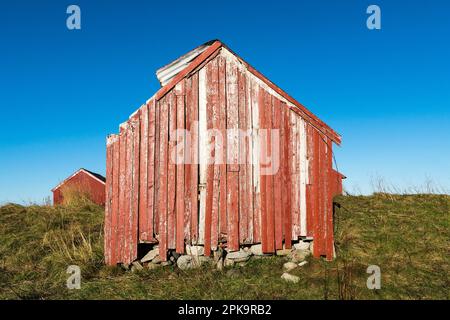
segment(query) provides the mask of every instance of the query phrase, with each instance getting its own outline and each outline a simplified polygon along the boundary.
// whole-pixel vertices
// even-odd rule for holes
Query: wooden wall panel
[[[203,244],[207,255],[222,242],[226,242],[227,250],[234,251],[244,244],[262,243],[263,251],[269,253],[285,247],[290,249],[293,240],[306,236],[314,238],[314,255],[333,258],[333,234],[332,197],[340,188],[341,176],[332,169],[332,141],[304,120],[275,93],[237,61],[228,55],[218,54],[162,95],[150,100],[122,126],[115,143],[107,143],[107,199],[105,221],[105,258],[108,264],[132,262],[137,256],[138,242],[159,242],[162,261],[167,260],[167,251],[173,249],[184,254],[184,243]],[[268,158],[274,161],[278,156],[279,170],[271,174],[265,171],[275,163],[266,163]],[[186,129],[190,132],[184,138],[175,134],[176,129]],[[274,130],[262,135],[263,129],[278,129],[278,141]],[[180,148],[181,139],[191,147]],[[209,137],[207,129],[215,129]],[[215,133],[222,133],[222,141]]]
[[[163,97],[159,103],[160,105],[159,148],[159,185],[158,198],[159,206],[158,204],[159,228],[159,250],[162,261],[167,261],[168,240],[167,238],[168,232],[167,233],[168,204],[168,142],[169,136],[168,132],[169,128],[169,105],[166,97]]]

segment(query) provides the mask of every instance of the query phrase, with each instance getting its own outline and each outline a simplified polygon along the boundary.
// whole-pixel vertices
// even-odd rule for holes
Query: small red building
[[[118,134],[110,135],[107,140],[105,239],[105,260],[107,264],[130,263],[138,258],[138,245],[158,243],[161,260],[166,261],[169,249],[184,254],[186,245],[204,245],[204,255],[209,255],[220,246],[236,252],[241,246],[261,243],[263,253],[273,253],[282,248],[291,248],[292,242],[301,239],[314,240],[313,253],[315,257],[325,256],[330,261],[334,255],[333,196],[342,193],[342,174],[333,169],[333,144],[340,145],[341,136],[297,101],[246,62],[217,39],[198,47],[157,71],[157,75],[162,87],[121,126]]]
[[[54,188],[52,189],[53,195],[53,201],[54,205],[64,204],[69,197],[76,194],[86,196],[96,204],[104,206],[105,204],[105,187],[106,179],[101,175],[81,168]]]

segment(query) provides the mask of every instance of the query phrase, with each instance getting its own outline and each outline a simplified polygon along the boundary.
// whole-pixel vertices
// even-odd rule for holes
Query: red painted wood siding
[[[108,200],[105,228],[105,254],[108,264],[129,263],[137,258],[137,243],[158,243],[162,259],[166,261],[168,249],[183,253],[185,244],[203,244],[207,255],[220,244],[232,251],[245,244],[262,243],[264,252],[274,252],[284,246],[290,249],[292,241],[308,235],[314,239],[314,255],[332,259],[333,247],[332,197],[342,192],[341,175],[332,169],[332,141],[314,125],[275,90],[246,69],[246,65],[226,54],[212,54],[209,59],[168,89],[164,88],[138,111],[122,128],[117,138],[110,140],[107,150]],[[205,137],[210,148],[204,153],[209,161],[205,168],[206,183],[204,201],[199,198],[199,167],[198,161],[204,147],[198,142],[202,133],[199,124],[201,103],[206,103],[205,126],[222,134],[223,140],[217,139],[214,133]],[[190,133],[184,137],[185,148],[179,149],[180,137],[174,131],[186,128]],[[266,156],[279,156],[276,167],[274,161],[265,164]],[[200,209],[203,205],[205,221],[200,221]],[[272,165],[278,169],[268,174],[266,169]],[[199,70],[204,70],[204,80],[200,81]],[[263,143],[256,138],[264,132]],[[243,134],[228,129],[245,130]],[[173,160],[186,159],[188,163]],[[205,102],[198,92],[203,92]]]

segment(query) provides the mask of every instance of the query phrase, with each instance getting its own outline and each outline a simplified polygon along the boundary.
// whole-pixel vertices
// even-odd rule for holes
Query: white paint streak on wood
[[[254,214],[253,203],[253,178],[252,161],[253,157],[252,150],[246,150],[246,155],[247,157],[246,161],[247,173],[247,182],[248,184],[247,191],[249,195],[248,199],[251,201],[248,204],[248,241],[253,243],[253,218]],[[252,110],[251,91],[251,87],[252,83],[246,72],[245,72],[246,84],[246,129],[250,131],[251,135],[248,143],[248,147],[252,149],[253,140],[252,137]]]
[[[307,215],[306,210],[306,187],[308,171],[307,170],[307,146],[306,125],[305,121],[299,117],[300,127],[300,144],[299,142],[300,150],[300,236],[306,236],[307,231],[306,224],[307,224],[306,217]]]
[[[199,180],[200,199],[199,222],[198,229],[199,227],[199,232],[198,243],[202,244],[204,243],[205,221],[206,198],[207,165],[206,160],[208,156],[208,148],[207,123],[207,114],[206,110],[207,98],[206,68],[202,68],[199,72],[199,163],[199,174],[200,182]]]
[[[252,156],[253,160],[252,164],[253,172],[253,180],[254,202],[253,204],[254,208],[254,222],[256,226],[259,230],[258,234],[261,234],[261,212],[260,207],[261,201],[260,196],[260,152],[259,129],[259,111],[258,96],[259,88],[257,84],[253,81],[251,81],[251,103],[252,125]],[[247,77],[251,79],[249,76],[250,72],[247,72]]]
[[[299,194],[300,190],[299,185],[300,181],[299,166],[300,165],[299,158],[299,148],[298,150],[299,142],[299,132],[297,123],[298,117],[293,111],[289,111],[290,127],[292,131],[291,137],[292,150],[291,161],[290,166],[291,164],[292,197],[291,195],[292,207],[292,240],[296,240],[300,233],[300,199]]]

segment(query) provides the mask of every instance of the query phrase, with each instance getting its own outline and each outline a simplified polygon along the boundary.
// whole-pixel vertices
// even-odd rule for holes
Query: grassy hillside
[[[120,269],[103,266],[103,240],[102,235],[103,209],[88,203],[62,207],[6,205],[0,208],[0,299],[238,299],[450,299],[450,260],[450,196],[426,195],[398,195],[376,194],[372,196],[342,196],[336,199],[342,206],[336,210],[336,240],[338,259],[331,263],[312,258],[307,265],[294,271],[302,280],[296,284],[285,283],[280,277],[285,259],[277,257],[251,261],[247,266],[219,271],[206,269],[182,271],[174,267],[168,267],[132,273]],[[82,273],[81,290],[67,290],[66,285],[66,267],[71,264],[80,265]],[[382,277],[381,290],[368,290],[366,286],[366,267],[372,264],[378,265],[381,269]]]

